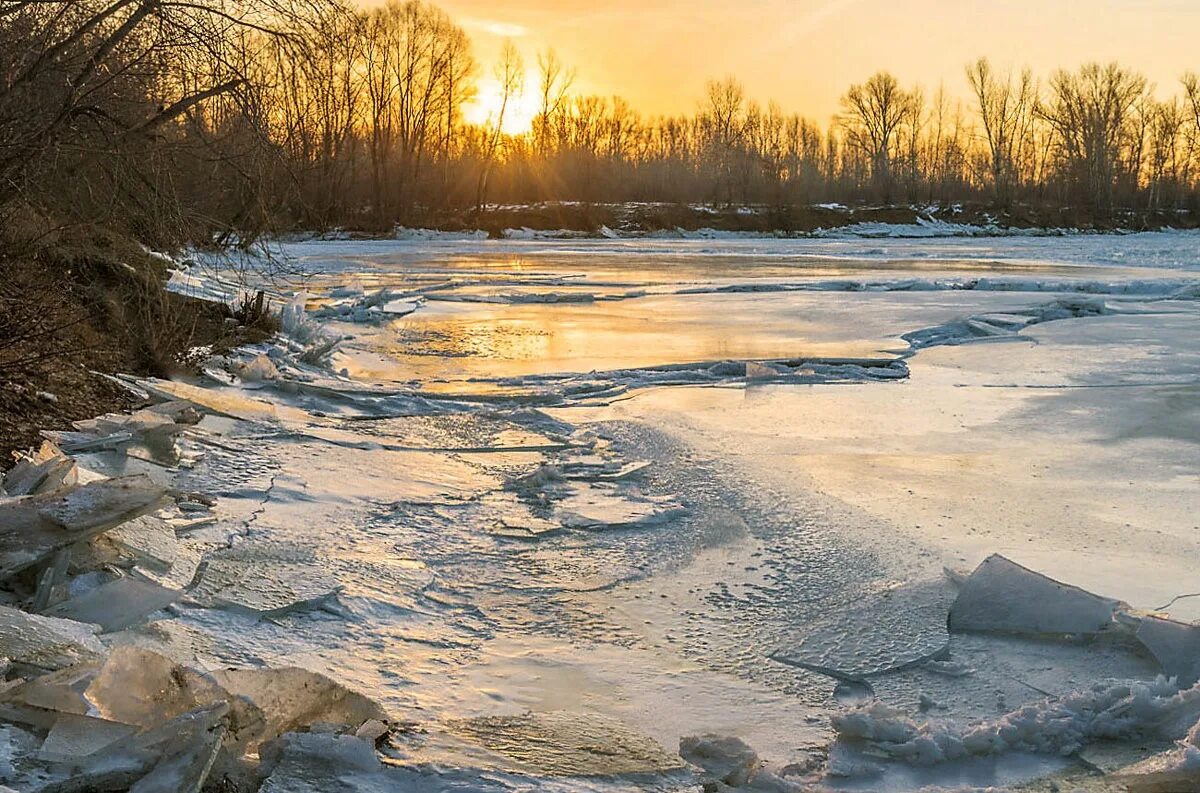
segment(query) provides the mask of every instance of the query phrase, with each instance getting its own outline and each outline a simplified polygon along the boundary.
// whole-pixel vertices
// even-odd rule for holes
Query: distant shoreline
[[[1115,233],[1200,229],[1200,214],[1191,210],[1153,211],[1129,209],[1102,216],[1083,208],[1023,205],[1001,208],[985,204],[844,205],[840,204],[786,205],[718,205],[635,202],[613,204],[563,201],[516,205],[492,205],[479,212],[432,210],[419,211],[406,222],[387,229],[368,223],[322,230],[294,229],[289,234],[333,238],[420,238],[424,235],[459,234],[498,239],[529,239],[564,237],[617,238],[705,236],[709,232],[742,236],[783,237],[833,236],[845,231],[861,237],[915,236],[989,237],[1010,235],[1015,232],[1053,236],[1076,233]],[[912,227],[913,233],[905,234],[902,227]]]

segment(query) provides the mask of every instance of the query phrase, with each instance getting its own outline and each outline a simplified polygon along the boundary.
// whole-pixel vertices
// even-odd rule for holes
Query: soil
[[[166,272],[162,262],[132,255],[115,267],[98,256],[85,261],[56,254],[0,260],[0,377],[0,471],[12,465],[14,453],[41,443],[40,431],[71,429],[71,422],[133,407],[136,399],[129,391],[101,374],[171,376],[192,366],[190,351],[201,345],[223,350],[260,336],[261,332],[239,326],[228,307],[168,294],[163,288]]]
[[[491,237],[502,237],[505,229],[564,230],[598,234],[602,227],[632,233],[681,229],[689,232],[708,228],[723,231],[766,233],[803,233],[864,223],[913,224],[920,218],[956,223],[1007,228],[1066,228],[1099,231],[1132,231],[1200,227],[1200,213],[1192,210],[1168,211],[1124,210],[1102,217],[1082,207],[1018,204],[1003,209],[986,203],[919,206],[837,205],[761,205],[737,206],[660,203],[592,204],[577,202],[546,202],[536,204],[487,207],[483,212],[419,211],[404,225],[448,231],[486,231]],[[375,236],[391,229],[365,228],[346,228]]]

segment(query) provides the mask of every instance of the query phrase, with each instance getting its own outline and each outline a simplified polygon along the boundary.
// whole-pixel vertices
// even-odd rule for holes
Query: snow
[[[119,610],[155,622],[103,634],[115,651],[90,698],[110,719],[159,727],[167,744],[190,735],[197,750],[155,773],[176,782],[206,764],[209,730],[240,722],[215,712],[165,728],[195,707],[246,702],[271,715],[239,740],[262,750],[266,790],[687,790],[705,782],[756,790],[814,789],[830,783],[899,791],[933,784],[1008,785],[1062,769],[1064,755],[1115,740],[1139,761],[1143,737],[1166,743],[1155,773],[1188,774],[1196,742],[1184,737],[1200,717],[1193,642],[1195,564],[1195,389],[1200,377],[1197,234],[975,237],[973,229],[921,224],[917,229],[870,228],[842,238],[574,239],[490,239],[398,231],[396,240],[293,240],[272,245],[284,334],[209,361],[197,377],[137,383],[151,399],[167,401],[156,417],[103,417],[68,436],[84,478],[144,471],[173,495],[167,509],[91,544],[96,557],[127,572],[76,578],[60,607],[135,580],[187,592],[167,613]],[[178,285],[216,296],[235,274],[196,256]],[[417,724],[381,742],[385,764],[372,746],[391,715]],[[77,656],[98,661],[99,639],[84,625]],[[31,459],[13,482],[35,488],[42,462]],[[980,566],[954,586],[941,572]],[[312,721],[350,722],[348,729],[306,728]],[[63,718],[64,747],[80,727]]]

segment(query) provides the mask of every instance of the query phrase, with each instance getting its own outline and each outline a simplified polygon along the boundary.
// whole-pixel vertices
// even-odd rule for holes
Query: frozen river
[[[359,790],[695,789],[677,754],[681,738],[709,733],[743,739],[769,764],[759,788],[909,789],[922,785],[1006,784],[1081,767],[1078,748],[1045,737],[944,758],[874,750],[831,721],[852,706],[950,734],[968,724],[1010,724],[1018,707],[1109,681],[1154,681],[1161,664],[1127,636],[1051,637],[946,630],[955,578],[993,554],[1128,605],[1126,611],[1200,620],[1200,479],[1200,235],[1170,233],[1120,236],[807,240],[319,241],[284,244],[277,254],[286,271],[273,285],[308,313],[291,331],[310,345],[342,339],[320,365],[303,364],[281,347],[242,351],[203,382],[161,386],[225,413],[200,425],[212,440],[183,484],[219,495],[215,521],[192,533],[194,548],[258,560],[295,600],[336,588],[337,597],[266,619],[222,609],[181,609],[176,637],[209,664],[296,664],[326,672],[376,697],[412,727],[391,740],[387,771],[362,771]],[[264,381],[259,352],[275,362]]]

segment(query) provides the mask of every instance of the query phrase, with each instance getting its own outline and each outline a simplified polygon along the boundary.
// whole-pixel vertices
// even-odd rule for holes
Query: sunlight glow
[[[493,126],[500,112],[503,101],[502,90],[499,82],[493,78],[485,78],[480,80],[475,98],[463,107],[464,119],[470,124]],[[527,86],[524,90],[510,98],[504,112],[502,131],[509,135],[519,135],[531,131],[533,121],[538,112],[538,98]]]

